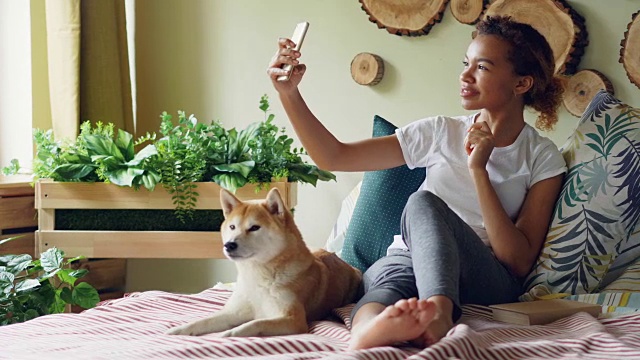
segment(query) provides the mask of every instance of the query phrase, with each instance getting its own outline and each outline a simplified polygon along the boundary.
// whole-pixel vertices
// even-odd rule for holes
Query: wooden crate
[[[27,176],[10,176],[6,177],[0,176],[0,239],[19,236],[19,238],[0,245],[0,254],[28,254],[35,258],[39,257],[41,251],[36,251],[35,233],[38,228],[37,212],[35,205],[34,188],[31,184],[31,178]],[[98,290],[101,300],[117,298],[124,295],[126,284],[126,259],[85,259],[75,262],[71,267],[76,268],[83,268],[89,270],[88,274],[78,282],[87,282]],[[66,311],[79,312],[85,309],[74,306],[67,309]]]
[[[216,231],[143,231],[55,230],[55,209],[156,209],[169,210],[175,208],[169,193],[159,185],[153,192],[143,188],[139,190],[103,183],[84,183],[56,182],[48,180],[41,180],[36,183],[35,204],[38,211],[38,230],[36,234],[36,243],[39,251],[44,251],[51,247],[56,247],[65,251],[66,255],[71,257],[81,255],[92,258],[223,258],[220,233]],[[296,205],[297,189],[296,183],[280,182],[272,182],[269,187],[256,192],[256,186],[250,185],[237,190],[236,196],[242,200],[257,199],[264,199],[270,188],[278,188],[286,205],[290,208]],[[216,210],[221,208],[219,196],[220,188],[217,184],[210,182],[197,183],[196,190],[199,194],[196,209]]]
[[[34,232],[37,228],[37,222],[36,211],[34,207],[34,190],[30,183],[31,178],[27,176],[0,176],[0,240],[12,237],[19,237],[19,238],[0,245],[0,254],[28,254],[35,258],[35,241]]]

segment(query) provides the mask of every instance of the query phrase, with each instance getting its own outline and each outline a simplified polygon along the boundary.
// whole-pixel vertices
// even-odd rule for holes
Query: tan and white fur
[[[236,288],[223,308],[209,317],[171,329],[166,333],[177,335],[197,335],[213,333],[223,337],[238,336],[268,336],[304,333],[308,331],[308,322],[325,318],[332,309],[354,302],[359,291],[362,277],[360,271],[352,267],[332,253],[322,250],[312,253],[306,246],[290,212],[285,206],[278,190],[274,187],[263,201],[241,201],[223,188],[220,195],[225,220],[221,230],[225,256],[235,262],[238,273]]]

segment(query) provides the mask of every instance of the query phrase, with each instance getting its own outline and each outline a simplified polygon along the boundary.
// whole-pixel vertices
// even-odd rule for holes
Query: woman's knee
[[[436,195],[428,191],[420,191],[410,195],[403,213],[401,223],[402,235],[408,247],[412,249],[413,245],[420,243],[424,244],[439,240],[443,240],[447,243],[451,243],[460,239],[454,238],[452,242],[449,236],[442,238],[442,234],[452,234],[458,229],[461,221],[457,215],[451,210],[445,202]]]
[[[404,215],[415,213],[421,213],[426,211],[429,212],[435,211],[439,213],[443,213],[448,207],[444,201],[432,192],[423,190],[412,193],[410,196],[405,207]]]

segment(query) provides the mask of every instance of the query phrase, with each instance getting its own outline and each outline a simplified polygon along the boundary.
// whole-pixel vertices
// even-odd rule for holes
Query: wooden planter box
[[[37,223],[36,212],[34,208],[34,190],[30,183],[32,178],[25,176],[0,176],[0,240],[12,237],[21,236],[18,239],[11,241],[0,246],[0,254],[28,254],[34,257],[40,254],[35,254],[34,241],[34,232],[37,228]]]
[[[151,209],[170,210],[174,209],[170,194],[160,185],[153,192],[142,188],[138,190],[104,183],[86,183],[56,182],[44,179],[37,182],[35,189],[35,206],[38,212],[38,230],[36,234],[37,251],[42,252],[52,247],[62,249],[68,257],[83,255],[89,258],[224,258],[222,247],[220,232],[216,231],[112,231],[90,230],[56,230],[55,225],[56,210],[67,209]],[[252,185],[238,189],[236,196],[242,200],[257,199],[264,199],[270,188],[275,187],[279,189],[287,206],[292,209],[296,204],[297,190],[296,183],[274,182],[260,191],[256,192],[256,186]],[[199,193],[196,210],[216,210],[221,209],[219,197],[220,187],[212,182],[198,183],[195,191]]]
[[[38,224],[37,214],[34,205],[34,189],[31,185],[31,176],[0,176],[0,240],[10,237],[19,236],[21,237],[0,246],[0,254],[28,254],[35,258],[40,256],[34,239]],[[74,269],[82,268],[90,271],[88,275],[82,278],[79,282],[88,282],[98,291],[101,301],[120,297],[124,295],[126,283],[126,259],[84,259],[71,264]],[[80,312],[85,309],[74,306],[68,308],[66,312]]]

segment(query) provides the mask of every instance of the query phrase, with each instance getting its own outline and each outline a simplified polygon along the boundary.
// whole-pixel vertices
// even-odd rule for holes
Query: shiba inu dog
[[[169,329],[168,334],[179,335],[196,335],[215,333],[220,337],[241,336],[268,336],[304,333],[308,331],[308,322],[326,317],[332,309],[354,302],[359,291],[362,277],[360,271],[352,267],[332,253],[322,250],[312,253],[306,246],[290,212],[285,206],[278,190],[275,188],[269,191],[266,200],[243,202],[224,189],[219,193],[225,219],[221,231],[225,256],[235,262],[238,272],[236,288],[225,306],[211,316],[185,325]]]

